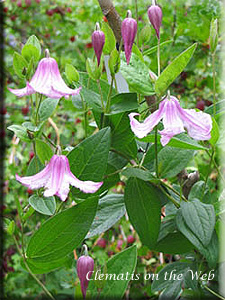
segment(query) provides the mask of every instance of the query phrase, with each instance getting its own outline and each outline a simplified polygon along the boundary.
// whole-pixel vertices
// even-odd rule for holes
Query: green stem
[[[138,20],[139,22],[138,17],[138,3],[137,2],[139,1],[135,0],[135,4],[136,16],[137,27],[138,29]],[[137,29],[137,46],[139,45],[139,33]]]
[[[163,181],[162,180],[160,181],[161,183],[162,184],[167,188],[174,192],[176,195],[180,196],[180,193],[177,191],[172,187],[168,185]],[[182,200],[187,202],[188,200],[183,196],[182,195]]]
[[[213,147],[212,152],[212,153],[210,157],[209,167],[209,171],[208,171],[204,184],[202,196],[201,201],[203,199],[207,183],[209,176],[211,172],[211,165],[213,160],[214,152],[215,151]]]
[[[21,252],[17,241],[15,235],[13,235],[13,238],[17,249],[19,253],[23,259],[24,264],[26,268],[29,273],[40,286],[44,291],[51,299],[55,300],[55,299],[52,295],[39,279],[33,274],[28,265],[26,261],[25,257],[22,252]]]
[[[157,124],[155,127],[155,145],[154,143],[155,147],[155,165],[156,173],[156,177],[159,178],[158,163],[158,150],[157,143],[158,145],[157,136],[158,131],[157,126]]]
[[[42,135],[47,141],[49,143],[54,147],[57,148],[57,145],[52,142],[45,134],[46,133],[42,133]]]
[[[214,108],[213,113],[215,119],[216,111],[216,79],[215,64],[215,53],[213,53],[212,56],[212,60],[213,76],[213,106]]]
[[[160,37],[158,40],[157,54],[157,58],[158,72],[158,78],[160,75]]]
[[[97,84],[98,86],[101,99],[101,103],[103,112],[105,112],[104,101],[103,100],[103,96],[101,88],[100,82],[101,81],[97,80]]]
[[[203,286],[204,288],[210,292],[210,293],[223,300],[225,300],[225,298],[214,291],[207,286]]]
[[[81,95],[82,103],[83,103],[83,107],[84,113],[83,111],[84,115],[84,123],[85,135],[85,139],[87,136],[87,126],[88,122],[87,117],[87,105],[82,95],[83,94],[79,94]]]
[[[41,93],[40,97],[37,108],[36,112],[35,123],[37,127],[38,124],[38,114],[42,99],[42,95]]]
[[[170,195],[160,186],[159,187],[163,193],[167,196],[174,205],[178,208],[180,207],[180,204]]]
[[[112,90],[113,88],[114,76],[113,78],[112,76],[111,81],[108,97],[107,100],[106,109],[106,113],[109,113],[110,109],[111,101]]]

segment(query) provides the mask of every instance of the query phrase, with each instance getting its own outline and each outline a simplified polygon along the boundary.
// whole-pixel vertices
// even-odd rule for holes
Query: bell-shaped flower
[[[99,66],[101,58],[103,47],[105,43],[105,36],[104,32],[100,30],[99,23],[96,23],[96,30],[93,32],[92,37],[92,43],[97,59],[98,63],[98,67]]]
[[[130,113],[129,115],[131,128],[134,133],[138,138],[142,138],[152,131],[155,126],[159,123],[162,118],[163,121],[164,129],[159,132],[161,136],[161,143],[164,147],[168,143],[173,136],[178,134],[184,132],[186,127],[189,136],[196,140],[209,140],[211,137],[212,124],[212,120],[210,115],[201,111],[197,112],[196,110],[192,109],[183,109],[180,104],[177,98],[172,96],[168,96],[159,105],[159,109],[157,110],[149,116],[141,123],[134,118],[139,113]]]
[[[137,31],[137,24],[136,20],[131,17],[131,11],[128,10],[127,14],[127,18],[124,19],[122,23],[121,30],[122,36],[124,43],[124,48],[127,64],[129,64],[130,59],[132,51],[132,48]]]
[[[84,300],[86,297],[86,292],[89,282],[90,279],[93,273],[94,267],[94,261],[91,257],[87,255],[80,256],[77,262],[77,274],[81,284],[81,289],[83,296]]]
[[[65,201],[68,195],[69,191],[69,186],[71,185],[79,189],[85,193],[95,193],[101,186],[103,182],[83,181],[80,180],[75,177],[70,170],[69,162],[66,156],[62,155],[54,155],[50,161],[44,169],[38,173],[32,176],[21,177],[16,173],[16,179],[22,184],[30,189],[38,189],[43,187],[45,188],[44,195],[45,197],[49,197],[55,195],[61,198],[62,201]]]
[[[59,70],[58,65],[55,59],[49,57],[49,53],[46,49],[46,58],[41,59],[39,63],[35,73],[32,78],[30,82],[27,82],[26,87],[21,89],[14,89],[8,88],[12,93],[19,97],[21,97],[33,94],[37,92],[41,94],[45,95],[50,98],[57,99],[63,97],[67,98],[71,95],[75,95],[79,94],[81,87],[77,89],[71,89],[66,85],[61,76]]]

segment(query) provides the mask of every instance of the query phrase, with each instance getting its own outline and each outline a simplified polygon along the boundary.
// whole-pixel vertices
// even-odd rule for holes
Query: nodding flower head
[[[54,155],[50,161],[44,169],[38,173],[32,176],[21,177],[16,173],[16,179],[22,184],[32,190],[37,189],[44,187],[45,188],[44,195],[45,197],[49,197],[55,195],[61,198],[62,201],[65,201],[68,195],[69,191],[69,186],[71,185],[79,189],[85,193],[93,193],[97,191],[101,186],[103,182],[83,181],[76,178],[70,170],[69,162],[66,156],[62,155]]]
[[[93,32],[92,37],[92,43],[97,59],[98,63],[98,67],[99,66],[101,58],[103,47],[105,43],[105,36],[104,32],[100,30],[99,23],[96,23],[96,30]]]
[[[156,5],[155,6],[155,1],[153,1],[153,5],[149,7],[148,11],[148,15],[150,22],[154,28],[156,32],[158,40],[160,37],[160,29],[162,22],[162,11],[160,7]]]
[[[77,262],[77,274],[81,284],[81,288],[83,296],[84,299],[86,297],[86,293],[89,282],[90,279],[94,270],[94,260],[89,256],[85,253],[86,254],[80,257],[79,258]],[[86,252],[87,252],[87,247],[85,248]]]
[[[33,94],[37,92],[41,94],[45,95],[50,98],[57,99],[63,97],[67,98],[71,95],[75,95],[79,94],[81,87],[77,89],[71,89],[66,85],[61,76],[59,70],[58,65],[55,59],[50,57],[48,49],[44,52],[46,53],[46,57],[40,60],[37,69],[30,82],[27,82],[26,87],[21,89],[14,89],[8,88],[12,93],[19,97],[21,97]]]
[[[121,30],[123,40],[124,44],[124,48],[127,64],[129,64],[131,56],[132,50],[132,48],[137,31],[137,24],[136,20],[131,17],[132,16],[130,11],[127,12],[127,17],[123,20]]]
[[[159,132],[161,136],[161,143],[164,147],[168,143],[173,136],[178,134],[184,132],[184,126],[187,130],[189,136],[196,140],[209,140],[211,137],[212,124],[212,120],[210,115],[201,111],[198,112],[193,109],[183,109],[180,105],[178,99],[172,96],[167,96],[159,105],[159,109],[146,118],[142,123],[138,122],[134,117],[140,114],[136,113],[130,113],[129,115],[131,128],[134,133],[138,138],[142,138],[152,131],[155,126],[159,123],[162,118],[163,121],[164,129]]]

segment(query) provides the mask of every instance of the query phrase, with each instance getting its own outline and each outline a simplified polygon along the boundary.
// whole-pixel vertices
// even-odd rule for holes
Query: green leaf
[[[212,199],[212,198],[211,194],[207,185],[205,187],[205,182],[203,181],[197,181],[192,187],[190,192],[188,196],[188,200],[193,200],[197,198],[198,199],[205,203],[211,203]]]
[[[178,280],[174,282],[170,285],[161,293],[160,294],[158,300],[165,300],[170,299],[177,300],[180,296],[183,291],[182,288],[182,283],[183,281]],[[184,276],[182,273],[182,277]]]
[[[147,26],[143,27],[140,33],[139,38],[139,45],[140,47],[145,44],[149,42],[151,35],[151,27],[149,25],[145,25]]]
[[[216,115],[215,117],[217,120],[218,116],[219,116],[224,114],[225,110],[225,99],[224,99],[220,101],[215,104],[216,108]],[[214,114],[214,105],[210,105],[210,106],[206,108],[204,112],[210,114],[212,117]]]
[[[7,128],[7,129],[13,131],[17,137],[21,139],[23,141],[27,142],[31,142],[31,140],[28,136],[26,129],[22,126],[18,125],[12,125],[8,127]]]
[[[156,81],[155,86],[155,90],[158,95],[161,95],[166,92],[167,88],[171,85],[176,78],[184,69],[190,60],[197,46],[197,42],[183,52],[171,62],[161,74]]]
[[[153,89],[153,84],[150,79],[148,67],[142,62],[138,56],[133,53],[131,57],[131,59],[129,65],[127,65],[124,52],[121,55],[121,66],[120,70],[122,74],[126,80],[128,84],[133,90],[142,95],[151,95],[155,94],[154,87]]]
[[[89,58],[87,58],[86,63],[86,68],[88,75],[89,73],[90,78],[92,78],[94,80],[99,80],[101,76],[102,72],[103,64],[103,60],[102,58],[100,64],[98,67],[97,61],[94,61]]]
[[[184,262],[174,262],[176,263],[171,263],[166,266],[162,269],[160,271],[158,274],[158,276],[155,276],[151,287],[152,292],[157,292],[165,289],[177,282],[177,281],[182,285],[184,279],[184,275],[186,274],[190,267],[190,263]],[[178,280],[177,277],[171,276],[169,276],[174,274],[179,275],[179,274],[183,274],[182,279]]]
[[[168,146],[176,148],[190,149],[197,150],[208,150],[206,147],[202,146],[196,141],[191,138],[186,134],[185,133],[181,133],[171,138],[170,142],[166,145]],[[141,139],[139,139],[140,141],[154,143],[155,141],[155,134],[149,134],[149,135]],[[158,133],[157,138],[157,143],[161,145],[160,141],[161,137]]]
[[[15,223],[13,219],[12,221],[10,221],[9,225],[7,227],[7,231],[9,235],[13,235],[15,230]]]
[[[39,110],[39,115],[40,121],[44,121],[48,119],[53,113],[57,105],[58,105],[59,99],[55,99],[47,98],[41,104]]]
[[[78,145],[68,154],[68,158],[70,165],[71,172],[77,177],[81,180],[89,180],[97,182],[101,182],[106,171],[110,144],[110,128],[106,127],[95,134],[89,137],[83,141]],[[89,194],[85,194],[74,188],[73,189],[73,194],[83,198],[91,195]]]
[[[56,204],[55,199],[52,195],[52,197],[43,198],[36,195],[32,195],[29,199],[29,204],[37,211],[42,214],[47,215],[53,215],[55,212],[56,208]]]
[[[82,92],[80,92],[84,99],[86,103],[88,103],[89,106],[99,112],[101,112],[102,111],[101,96],[97,93],[84,87],[83,86],[81,91]]]
[[[143,55],[150,55],[155,52],[157,52],[158,46],[159,45],[155,46],[154,46],[149,49],[143,51]],[[165,41],[161,43],[160,44],[160,49],[164,46],[173,42],[173,40],[167,40],[169,41]]]
[[[34,156],[30,162],[28,167],[27,169],[26,176],[31,176],[36,174],[41,171],[44,167],[44,166],[41,162],[38,156]]]
[[[211,240],[214,229],[215,223],[215,214],[213,205],[207,204],[205,204],[196,199],[190,202],[182,202],[181,205],[181,211],[185,222],[190,229],[202,243],[205,246],[207,246]]]
[[[41,52],[41,47],[40,43],[38,39],[35,35],[33,35],[29,37],[26,43],[26,45],[32,45],[38,49],[38,52],[40,58]]]
[[[218,239],[216,234],[214,230],[212,237],[212,238],[209,244],[208,244],[206,248],[203,244],[187,225],[183,217],[181,210],[178,210],[176,217],[176,221],[177,227],[182,233],[182,234],[186,236],[190,242],[194,245],[207,260],[209,264],[209,267],[213,267],[217,264],[218,256]]]
[[[85,237],[92,223],[97,210],[98,198],[96,197],[92,197],[83,202],[68,209],[54,216],[46,221],[35,233],[30,240],[27,248],[26,255],[28,259],[35,259],[39,262],[49,262],[61,259],[67,255],[80,245],[80,244]]]
[[[111,109],[110,113],[111,115],[114,114],[131,111],[134,111],[138,109],[137,96],[137,94],[135,93],[121,93],[111,98]]]
[[[219,132],[219,128],[217,123],[215,119],[212,116],[212,124],[211,137],[209,141],[211,145],[214,145],[212,146],[216,145],[216,144],[218,140],[220,135]]]
[[[91,227],[86,237],[87,238],[94,237],[92,236],[99,235],[106,231],[114,225],[125,213],[124,197],[123,195],[115,194],[110,194],[100,199],[96,215]]]
[[[105,119],[106,124],[111,127],[112,132],[111,147],[115,149],[126,156],[130,157],[135,158],[137,154],[137,146],[133,132],[131,131],[129,119],[127,113],[119,113],[121,114],[116,114],[108,116]]]
[[[192,159],[194,154],[194,150],[190,150],[174,148],[166,146],[166,147],[162,149],[159,153],[158,158],[158,165],[160,177],[166,177],[164,178],[172,177],[176,176],[179,172],[185,168],[190,160]]]
[[[116,46],[116,42],[115,37],[112,30],[109,25],[105,22],[103,22],[101,29],[104,32],[105,36],[105,43],[103,49],[104,54],[109,54],[114,50]]]
[[[162,222],[161,225],[157,243],[154,248],[155,251],[157,251],[169,254],[179,254],[186,253],[192,250],[193,250],[194,247],[185,236],[178,231],[177,232],[176,224],[174,218]]]
[[[104,177],[104,182],[100,189],[99,190],[99,194],[100,194],[106,190],[110,190],[108,189],[116,185],[120,180],[120,178],[119,173],[118,173],[116,168],[112,165],[108,163],[106,173]]]
[[[118,72],[120,68],[120,58],[119,53],[116,48],[111,52],[109,59],[109,63],[108,61],[109,68],[111,75],[112,76],[114,76],[117,72],[118,74]]]
[[[160,181],[152,175],[150,171],[132,167],[127,167],[127,168],[123,170],[121,174],[126,177],[128,178],[132,177],[136,177],[144,181],[150,181],[155,182]]]
[[[45,164],[45,162],[50,160],[53,155],[53,152],[51,148],[48,144],[43,141],[39,139],[36,139],[36,151],[39,158],[42,164]]]
[[[38,49],[34,46],[31,44],[25,44],[23,48],[22,49],[21,53],[24,58],[25,58],[27,62],[30,62],[32,58],[34,62],[37,62],[38,61],[40,56],[39,53]]]
[[[137,250],[136,246],[132,246],[121,252],[112,257],[107,263],[106,266],[107,270],[107,274],[115,274],[116,278],[124,278],[120,280],[106,280],[103,288],[100,295],[101,295],[101,299],[108,299],[112,298],[112,293],[114,299],[121,299],[123,296],[127,288],[129,282],[131,278],[129,275],[127,280],[126,276],[127,272],[130,276],[135,270],[135,269],[137,261]]]
[[[148,183],[137,178],[130,178],[127,182],[125,190],[125,203],[127,211],[130,221],[134,227],[138,234],[143,244],[149,247],[150,249],[155,246],[158,236],[160,227],[161,209],[161,204],[155,187],[149,183]]]
[[[16,52],[14,52],[13,59],[13,67],[15,72],[18,76],[18,77],[22,79],[25,78],[26,72],[28,65],[27,61],[25,60],[23,56]]]
[[[211,53],[214,53],[216,49],[218,42],[218,26],[217,22],[218,23],[217,19],[213,19],[211,20],[210,29],[210,37],[209,35],[210,43],[209,41]]]
[[[70,64],[66,64],[65,71],[66,76],[70,84],[74,82],[78,82],[79,80],[79,74],[75,67],[74,66]]]

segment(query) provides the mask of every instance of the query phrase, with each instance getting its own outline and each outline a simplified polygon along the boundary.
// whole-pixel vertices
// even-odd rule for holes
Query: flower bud
[[[150,22],[154,28],[156,32],[158,39],[160,38],[160,29],[162,22],[162,11],[160,7],[154,4],[154,2],[153,1],[153,5],[149,7],[148,11],[148,15]]]
[[[77,274],[81,284],[81,289],[83,296],[84,300],[86,296],[86,292],[89,282],[90,279],[94,269],[94,261],[91,257],[87,255],[80,256],[77,262]]]
[[[155,73],[150,70],[149,69],[149,74],[151,82],[155,82],[158,78],[158,77]]]
[[[105,36],[104,32],[100,30],[99,23],[96,23],[96,29],[93,33],[92,36],[92,43],[97,59],[98,63],[98,67],[99,66],[102,53],[103,47],[105,43]]]
[[[127,16],[128,17],[124,19],[122,23],[121,31],[123,40],[124,42],[124,47],[127,64],[129,64],[130,59],[132,51],[132,48],[137,31],[137,24],[136,20],[131,17],[131,13],[132,12],[128,11]]]

